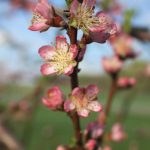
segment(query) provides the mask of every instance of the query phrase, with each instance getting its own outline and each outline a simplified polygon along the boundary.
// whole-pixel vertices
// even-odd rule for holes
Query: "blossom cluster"
[[[48,90],[47,95],[47,97],[44,97],[43,100],[43,104],[52,110],[63,110],[67,112],[71,112],[75,111],[77,112],[79,116],[83,117],[87,117],[88,116],[90,111],[99,112],[102,110],[102,106],[97,100],[97,96],[99,92],[99,90],[97,86],[93,85],[90,85],[86,88],[82,88],[78,87],[74,89],[69,97],[69,99],[65,100],[64,101],[63,93],[58,86],[57,88],[56,86]]]

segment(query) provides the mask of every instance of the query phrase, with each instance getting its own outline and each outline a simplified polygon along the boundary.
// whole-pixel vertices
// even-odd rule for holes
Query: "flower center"
[[[84,6],[84,8],[81,3],[78,7],[77,11],[73,19],[74,22],[75,20],[78,29],[82,29],[85,34],[88,34],[89,30],[90,27],[95,26],[99,24],[99,19],[97,17],[93,16],[93,10]]]
[[[37,12],[33,12],[33,17],[31,22],[33,23],[31,24],[42,23],[46,23],[47,21],[48,20],[44,18],[41,14]]]
[[[76,61],[71,59],[70,54],[69,52],[65,52],[61,50],[57,50],[55,55],[51,58],[50,63],[54,65],[54,67],[58,74],[62,74],[66,68],[70,66],[71,64],[73,67],[76,66]]]
[[[71,99],[74,104],[78,110],[83,109],[81,108],[86,108],[88,104],[88,102],[89,102],[87,97],[84,95],[82,99],[77,98],[72,96]]]

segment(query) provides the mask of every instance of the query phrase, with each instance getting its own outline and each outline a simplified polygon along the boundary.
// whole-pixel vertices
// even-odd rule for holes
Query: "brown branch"
[[[78,150],[82,150],[84,149],[83,147],[82,136],[80,124],[80,120],[76,112],[72,114],[69,114],[70,117],[72,121],[75,133],[76,144],[76,148],[74,149]],[[77,87],[78,87],[79,83],[78,82],[78,64],[74,69],[74,71],[71,76],[71,88],[72,90]],[[71,26],[68,30],[68,36],[69,34],[71,44],[77,44],[77,29],[76,29],[72,27]]]
[[[111,108],[113,98],[115,94],[117,89],[117,85],[118,75],[116,75],[112,77],[112,82],[110,88],[108,99],[106,105],[105,112],[106,114],[106,118],[108,118]]]
[[[150,43],[150,33],[148,29],[147,28],[137,27],[132,27],[130,33],[129,34],[135,38],[136,38],[142,41],[149,41]]]

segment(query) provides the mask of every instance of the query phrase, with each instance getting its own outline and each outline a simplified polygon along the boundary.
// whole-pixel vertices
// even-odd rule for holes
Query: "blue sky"
[[[42,61],[38,54],[38,48],[44,45],[49,44],[54,41],[55,37],[55,32],[59,30],[52,28],[47,32],[43,33],[32,32],[27,29],[29,25],[32,14],[29,11],[28,13],[21,10],[10,13],[10,8],[6,1],[0,1],[0,15],[1,19],[0,22],[0,63],[5,65],[11,70],[15,70],[28,72],[32,75],[39,74],[39,69]],[[99,74],[102,70],[100,63],[100,59],[104,56],[112,55],[112,51],[110,46],[108,43],[102,44],[97,44],[93,43],[88,46],[87,52],[83,61],[80,66],[82,69],[82,73],[91,74]],[[150,10],[149,8],[150,4],[150,0],[120,0],[123,5],[127,8],[133,8],[137,11],[136,15],[133,19],[132,22],[134,25],[147,27],[150,28]],[[148,50],[150,46],[149,44],[142,44],[134,40],[134,46],[138,49],[144,50],[142,53],[141,58],[145,59],[149,59]],[[9,40],[4,38],[10,36],[11,41],[12,40],[18,44],[18,48],[14,48],[9,44]],[[63,4],[59,3],[64,1],[60,0],[62,1],[50,0],[54,5],[62,8]],[[21,52],[26,55],[17,55]],[[20,48],[20,45],[24,47],[25,48]],[[23,59],[28,61],[20,61]]]

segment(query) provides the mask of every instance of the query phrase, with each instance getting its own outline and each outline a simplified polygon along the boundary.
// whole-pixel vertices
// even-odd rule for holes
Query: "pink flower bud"
[[[122,88],[120,89],[125,88],[129,88],[133,87],[136,83],[136,82],[135,78],[121,77],[118,79],[118,83],[117,83],[119,88]]]
[[[111,38],[110,41],[111,44],[113,48],[115,53],[119,58],[124,59],[130,58],[134,58],[139,54],[135,52],[131,46],[132,44],[132,38],[126,34],[125,33],[121,33],[116,36]]]
[[[125,139],[126,135],[124,131],[123,126],[119,123],[117,123],[113,125],[111,132],[111,139],[116,142],[119,142]]]
[[[56,110],[61,108],[64,100],[63,97],[62,91],[59,89],[60,88],[56,86],[48,90],[47,95],[47,97],[43,97],[42,100],[44,105],[53,110]]]
[[[87,125],[85,132],[87,138],[89,139],[90,138],[97,139],[101,137],[103,135],[104,131],[104,125],[100,124],[99,122],[95,121],[96,122],[92,122]]]
[[[123,65],[123,63],[118,57],[114,56],[109,58],[108,57],[104,57],[102,61],[103,66],[105,71],[111,74],[114,74],[120,71]]]

